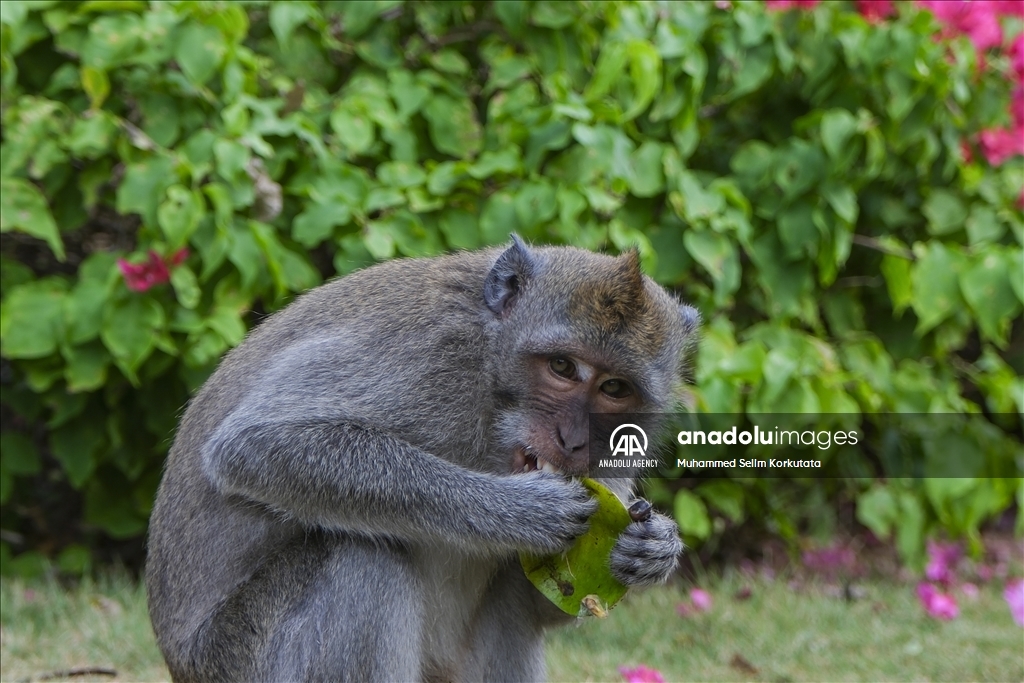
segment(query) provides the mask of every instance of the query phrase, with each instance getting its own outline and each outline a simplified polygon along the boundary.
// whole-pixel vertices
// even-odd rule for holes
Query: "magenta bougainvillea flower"
[[[170,280],[170,272],[169,268],[180,264],[188,257],[188,249],[180,249],[168,259],[164,259],[154,250],[149,250],[147,261],[141,264],[133,264],[124,259],[118,259],[117,264],[129,289],[138,292],[144,292],[156,285],[165,283]]]
[[[1024,128],[1011,129],[1007,128],[994,128],[982,131],[979,135],[979,142],[981,149],[989,163],[993,166],[999,166],[1008,159],[1016,155],[1024,155]]]
[[[962,0],[919,0],[918,5],[930,10],[946,28],[946,35],[966,35],[979,52],[1002,45],[1003,40],[1002,28],[999,22],[1000,5],[984,0],[966,1]]]
[[[1012,617],[1017,624],[1024,627],[1024,579],[1019,579],[1008,582],[1005,587],[1003,595],[1009,607]]]
[[[664,677],[658,670],[642,665],[633,668],[623,667],[619,667],[619,671],[626,683],[665,683]]]
[[[926,612],[934,618],[942,620],[951,620],[959,616],[959,608],[955,599],[950,595],[941,592],[932,584],[923,582],[918,584],[916,592],[919,599]]]
[[[880,21],[888,17],[894,13],[894,6],[892,0],[857,0],[856,5],[858,12],[867,19],[872,22]]]

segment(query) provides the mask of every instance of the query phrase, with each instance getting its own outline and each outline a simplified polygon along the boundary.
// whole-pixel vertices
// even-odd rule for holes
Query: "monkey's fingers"
[[[639,499],[632,503],[628,509],[631,520],[635,522],[644,522],[650,519],[652,512],[652,505],[647,501],[643,499]]]

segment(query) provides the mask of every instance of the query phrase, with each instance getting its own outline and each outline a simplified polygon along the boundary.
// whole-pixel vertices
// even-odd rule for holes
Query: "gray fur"
[[[517,241],[511,248],[384,263],[314,289],[263,323],[222,364],[189,405],[171,451],[152,517],[147,578],[151,618],[162,651],[175,681],[395,680],[538,680],[544,677],[542,630],[565,618],[528,583],[518,565],[517,552],[557,553],[583,532],[595,506],[580,483],[546,473],[511,474],[511,450],[544,411],[564,408],[532,394],[527,379],[529,357],[556,352],[588,354],[634,380],[643,393],[645,411],[667,410],[678,394],[680,359],[696,326],[696,317],[648,279],[634,281],[631,296],[644,298],[643,320],[626,320],[618,327],[585,326],[573,316],[592,283],[619,276],[623,261],[570,248],[528,248]],[[673,521],[656,515],[627,529],[613,552],[612,568],[624,583],[641,586],[662,581],[674,571],[681,546]],[[630,497],[631,481],[607,481],[625,501]]]

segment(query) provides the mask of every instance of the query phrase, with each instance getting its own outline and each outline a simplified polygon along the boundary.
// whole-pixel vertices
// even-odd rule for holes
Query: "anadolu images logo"
[[[612,451],[612,457],[620,456],[624,457],[645,456],[648,445],[648,437],[642,428],[634,424],[622,424],[613,431],[609,440],[609,445]]]

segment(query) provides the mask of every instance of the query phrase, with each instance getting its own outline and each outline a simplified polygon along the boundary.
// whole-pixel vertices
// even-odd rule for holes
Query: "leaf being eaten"
[[[620,600],[628,589],[611,574],[609,556],[619,536],[631,522],[630,514],[614,493],[594,480],[586,478],[581,481],[598,503],[598,510],[589,518],[589,529],[565,552],[549,556],[535,556],[525,553],[520,554],[521,563],[528,578],[540,592],[567,614],[582,617],[590,615],[602,617]]]

